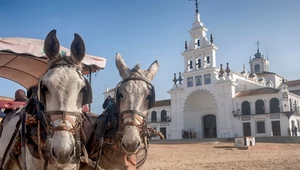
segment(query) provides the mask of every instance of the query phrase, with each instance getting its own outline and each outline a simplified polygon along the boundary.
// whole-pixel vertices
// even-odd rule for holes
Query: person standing
[[[15,100],[13,101],[27,102],[28,99],[27,99],[25,91],[21,89],[18,89],[15,93]],[[12,109],[6,109],[5,108],[4,113],[7,114],[12,111],[14,110]]]
[[[294,128],[294,136],[297,136],[297,130],[298,130],[296,126]]]

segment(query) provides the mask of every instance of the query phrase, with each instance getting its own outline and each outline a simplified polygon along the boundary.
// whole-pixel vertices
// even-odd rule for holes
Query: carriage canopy
[[[23,86],[28,89],[28,88],[37,84],[40,76],[47,70],[47,66],[48,60],[43,52],[44,40],[27,38],[0,38],[0,77],[13,81]],[[98,57],[86,54],[85,58],[83,60],[83,74],[86,75],[91,72],[95,72],[99,70],[104,69],[106,64],[106,59],[102,57]],[[60,46],[61,53],[65,53],[70,56],[70,50],[62,46]]]

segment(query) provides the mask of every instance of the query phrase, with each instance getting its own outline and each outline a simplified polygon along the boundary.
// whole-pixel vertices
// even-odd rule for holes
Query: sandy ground
[[[149,155],[143,169],[146,170],[203,170],[201,169],[210,170],[245,170],[243,169],[252,170],[300,170],[300,144],[281,144],[261,143],[257,143],[256,146],[252,146],[245,150],[235,148],[233,143],[213,142],[204,142],[206,143],[186,144],[151,144],[149,150]]]

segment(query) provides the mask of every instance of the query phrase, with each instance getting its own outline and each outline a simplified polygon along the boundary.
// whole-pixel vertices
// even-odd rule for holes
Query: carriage
[[[27,89],[38,84],[38,81],[41,75],[47,70],[48,60],[45,55],[43,48],[44,44],[44,40],[28,38],[0,38],[0,77],[13,81],[21,85]],[[89,75],[89,80],[91,83],[91,74],[100,70],[104,69],[106,64],[106,59],[102,57],[98,57],[86,54],[82,62],[83,66],[82,73],[85,75]],[[70,55],[70,49],[60,46],[61,53],[63,54]]]
[[[106,110],[100,115],[88,115],[84,106],[92,104],[92,94],[90,85],[92,73],[104,69],[106,62],[104,58],[92,56],[85,54],[85,46],[81,37],[76,32],[70,50],[60,46],[56,34],[56,30],[51,30],[44,41],[32,39],[16,38],[0,38],[0,77],[8,79],[18,83],[28,89],[29,94],[35,92],[23,108],[7,115],[1,124],[0,131],[0,154],[6,160],[0,160],[0,170],[7,159],[7,154],[16,151],[17,157],[10,155],[11,165],[16,166],[20,169],[30,167],[29,169],[42,169],[47,170],[49,166],[54,166],[59,169],[81,169],[88,170],[93,167],[100,169],[100,165],[106,169],[121,169],[140,168],[147,158],[148,142],[150,133],[155,133],[155,130],[150,128],[147,123],[147,112],[155,103],[155,92],[154,87],[150,82],[158,71],[158,62],[154,61],[147,70],[142,70],[138,64],[132,69],[128,68],[120,54],[116,54],[116,66],[123,80],[117,85],[115,96],[106,100],[103,106]],[[89,75],[89,81],[82,75]],[[132,108],[130,103],[138,103]],[[85,127],[87,121],[91,127]]]
[[[45,73],[48,68],[48,60],[44,52],[44,40],[28,38],[22,38],[15,37],[11,38],[0,38],[0,77],[17,83],[27,89],[27,95],[36,87],[39,82],[40,77]],[[88,77],[90,83],[92,78],[92,73],[94,73],[104,69],[106,64],[106,59],[102,57],[94,56],[86,54],[82,62],[82,74]],[[2,111],[6,109],[10,109],[17,110],[24,107],[26,104],[26,102],[15,101],[13,99],[9,100],[0,100],[0,107],[1,111],[0,116],[0,123],[5,116],[5,115]],[[70,55],[71,52],[70,49],[60,46],[60,53],[63,55]],[[83,106],[83,111],[87,112],[91,108],[91,104]]]
[[[23,86],[28,90],[38,84],[39,77],[47,70],[48,59],[47,59],[43,50],[44,40],[28,38],[0,38],[0,77],[13,81]],[[105,68],[106,63],[106,59],[102,57],[98,57],[87,54],[83,60],[83,74],[89,76],[89,80],[91,83],[91,74],[96,72]],[[1,100],[0,103],[0,108],[12,109],[12,108],[16,109],[24,106],[26,102],[20,102]],[[61,52],[68,55],[70,54],[70,50],[60,45]],[[91,104],[87,107],[91,109]]]

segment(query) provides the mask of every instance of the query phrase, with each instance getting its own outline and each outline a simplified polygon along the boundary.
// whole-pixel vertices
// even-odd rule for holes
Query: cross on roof
[[[198,10],[198,0],[188,0],[191,1],[195,1],[196,11],[196,15],[199,11]]]
[[[255,43],[257,46],[257,50],[259,50],[259,45],[260,43],[257,39],[257,42]]]

